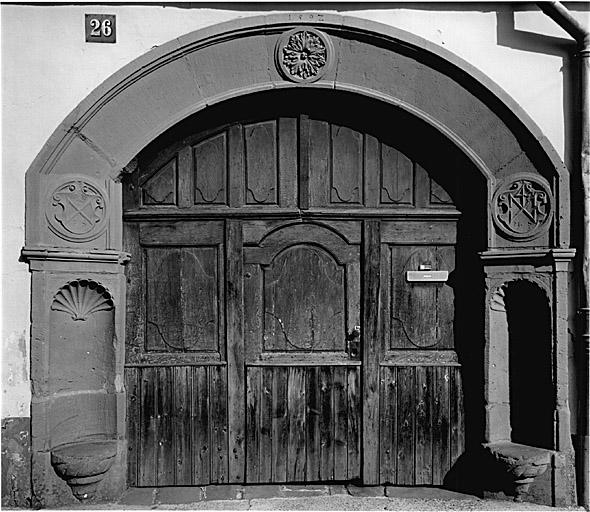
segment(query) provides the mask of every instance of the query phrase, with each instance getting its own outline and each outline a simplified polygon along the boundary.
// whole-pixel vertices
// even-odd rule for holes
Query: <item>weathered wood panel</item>
[[[300,244],[287,249],[274,259],[271,266],[264,268],[264,350],[301,351],[341,350],[345,332],[346,313],[345,308],[345,268],[322,248],[307,244]]]
[[[391,246],[391,294],[389,307],[391,323],[390,349],[421,348],[433,348],[440,349],[454,347],[453,323],[454,319],[454,291],[448,283],[425,282],[408,282],[406,278],[407,271],[419,270],[422,264],[433,270],[447,270],[450,274],[454,269],[454,248],[449,246],[438,247],[434,246]]]
[[[245,189],[246,204],[277,204],[278,194],[277,133],[275,120],[258,123],[244,125],[245,177],[246,191]]]
[[[380,202],[382,206],[401,205],[410,206],[414,205],[414,166],[412,161],[401,152],[392,147],[382,144],[381,149],[381,167]]]
[[[219,351],[220,324],[218,256],[217,247],[153,248],[145,248],[146,270],[146,351],[172,352],[206,351],[215,352]]]
[[[176,205],[177,199],[177,158],[174,157],[151,175],[141,186],[142,194],[142,204],[148,206],[165,206]]]
[[[463,430],[463,411],[460,366],[381,366],[380,371],[381,388],[380,435],[380,482],[396,485],[442,485],[445,476],[464,449]]]
[[[194,156],[194,204],[226,204],[227,200],[227,193],[226,189],[227,177],[227,144],[225,131],[207,139],[197,144],[194,148],[193,154]]]
[[[330,203],[341,205],[362,205],[363,179],[363,153],[364,147],[363,134],[346,127],[331,125],[331,134],[330,174],[331,178],[330,189]]]
[[[169,366],[165,367],[128,367],[125,371],[125,379],[128,391],[135,399],[128,402],[127,435],[133,454],[138,454],[128,472],[130,486],[143,486],[204,485],[227,482],[228,474],[227,403],[227,377],[226,366]]]
[[[359,428],[360,410],[360,367],[302,366],[279,367],[265,366],[247,366],[247,471],[246,479],[247,483],[322,481],[355,479],[360,477],[360,457],[361,435]]]

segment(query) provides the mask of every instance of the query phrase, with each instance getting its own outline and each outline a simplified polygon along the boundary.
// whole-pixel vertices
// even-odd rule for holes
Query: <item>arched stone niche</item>
[[[514,454],[536,461],[546,460],[546,466],[530,485],[527,499],[540,503],[567,503],[575,493],[573,475],[573,451],[571,441],[568,396],[567,364],[568,342],[567,282],[574,251],[548,250],[529,254],[525,251],[508,254],[491,250],[480,254],[483,261],[487,287],[485,323],[484,375],[485,430],[484,447],[505,465],[497,464],[500,473],[507,471],[508,461],[515,462]],[[505,492],[512,493],[510,486]]]
[[[545,137],[519,106],[478,70],[440,47],[404,31],[369,21],[332,14],[282,13],[232,21],[187,34],[154,49],[121,69],[97,88],[70,113],[49,139],[26,173],[26,245],[21,254],[32,272],[31,376],[33,384],[32,427],[32,481],[36,504],[48,506],[67,503],[73,499],[65,483],[56,475],[49,451],[53,446],[52,406],[61,392],[60,357],[54,351],[61,344],[52,335],[64,327],[52,326],[54,293],[65,284],[80,279],[101,283],[113,295],[113,357],[105,355],[102,377],[103,389],[114,422],[95,431],[117,439],[115,460],[97,490],[97,498],[116,498],[125,486],[125,397],[123,383],[124,317],[125,285],[122,268],[128,257],[122,250],[121,173],[133,171],[134,157],[153,140],[184,119],[228,99],[276,89],[302,87],[344,91],[392,105],[430,126],[463,153],[485,180],[488,209],[483,222],[488,260],[516,254],[530,266],[542,256],[555,253],[563,263],[569,244],[569,187],[567,170]],[[569,454],[569,415],[567,397],[567,346],[554,369],[561,394],[557,398],[559,422],[557,451]],[[287,56],[291,39],[306,31],[316,35],[320,53],[313,67],[304,73],[290,67]],[[567,280],[555,278],[561,271],[550,265],[552,283],[553,343],[562,348],[568,336],[555,303],[555,295],[567,293]],[[90,337],[106,344],[110,327],[103,310],[86,320],[68,319],[73,325],[84,321]],[[60,436],[59,443],[76,443],[75,433]],[[528,202],[518,204],[512,196],[524,191]],[[74,394],[80,391],[82,375],[75,375]],[[522,207],[532,214],[533,223],[522,218]],[[92,417],[91,401],[83,405]],[[486,329],[488,346],[492,333]],[[60,468],[62,459],[52,461]]]

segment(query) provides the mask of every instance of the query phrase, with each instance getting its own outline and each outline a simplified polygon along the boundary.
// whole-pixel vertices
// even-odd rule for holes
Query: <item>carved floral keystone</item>
[[[276,61],[278,69],[284,77],[295,82],[314,82],[322,78],[331,67],[333,62],[334,54],[333,46],[329,36],[313,28],[305,27],[291,30],[282,35],[276,45]]]
[[[106,228],[108,215],[106,195],[98,185],[91,184],[86,179],[73,179],[58,186],[49,196],[47,203],[46,217],[51,231],[59,237],[72,242],[83,242],[93,240],[102,234]]]

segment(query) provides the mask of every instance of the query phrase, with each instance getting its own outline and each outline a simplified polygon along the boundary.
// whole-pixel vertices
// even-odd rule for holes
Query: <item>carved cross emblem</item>
[[[63,184],[53,193],[51,203],[51,211],[47,216],[53,231],[63,238],[77,240],[90,239],[99,235],[106,216],[105,200],[99,189],[83,181],[77,180]]]
[[[495,216],[496,224],[507,234],[515,238],[526,239],[534,238],[550,221],[551,211],[551,193],[543,183],[530,179],[516,179],[506,186],[500,188],[496,194],[495,205]]]

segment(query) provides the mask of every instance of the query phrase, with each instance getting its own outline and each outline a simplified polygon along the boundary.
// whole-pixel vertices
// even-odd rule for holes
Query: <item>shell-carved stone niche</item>
[[[115,461],[117,452],[116,431],[116,392],[114,384],[115,377],[114,322],[115,305],[111,294],[106,287],[91,279],[77,279],[68,282],[57,291],[51,304],[50,321],[49,390],[52,396],[49,414],[49,432],[51,447],[51,463],[57,475],[69,485],[75,497],[81,500],[92,499],[105,476]]]
[[[74,321],[85,320],[92,314],[101,311],[107,311],[112,310],[114,306],[111,294],[101,285],[94,281],[81,279],[70,282],[59,290],[54,298],[52,309],[56,311],[61,311],[70,315]]]

